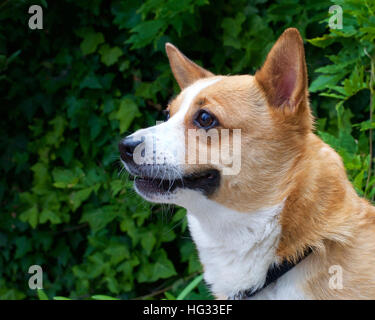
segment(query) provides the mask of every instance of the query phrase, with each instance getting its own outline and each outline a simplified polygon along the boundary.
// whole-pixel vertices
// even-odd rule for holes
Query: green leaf
[[[357,143],[356,141],[351,134],[347,131],[340,130],[339,137],[340,148],[352,154],[355,154],[357,151]]]
[[[88,199],[93,190],[93,187],[89,187],[89,188],[82,189],[78,191],[74,191],[71,195],[70,198],[70,202],[72,205],[72,210],[75,211],[79,208],[82,203],[83,202]]]
[[[312,39],[308,39],[307,41],[315,46],[317,46],[321,48],[325,48],[333,43],[336,40],[330,34],[326,34],[321,37],[317,37]]]
[[[94,300],[120,300],[120,299],[113,297],[105,295],[95,295],[91,297]]]
[[[320,96],[323,96],[333,98],[343,100],[347,98],[344,96],[332,93],[328,93],[322,92],[324,93],[320,93]]]
[[[94,114],[92,114],[89,119],[88,123],[90,128],[90,134],[91,140],[93,140],[97,138],[101,131],[104,126],[105,126],[106,122],[105,120],[101,118]]]
[[[38,288],[37,293],[39,300],[49,300],[48,296],[46,294],[43,289],[39,289]]]
[[[375,129],[375,121],[374,121],[366,120],[368,121],[364,121],[360,123],[360,130],[362,131],[366,131],[371,129]]]
[[[120,133],[123,133],[128,130],[129,127],[135,118],[139,113],[138,108],[135,102],[129,98],[123,98],[120,103],[119,110],[112,113],[111,114],[110,119],[114,119],[119,120],[120,128]]]
[[[177,274],[173,264],[167,257],[167,256],[166,252],[162,249],[160,251],[159,249],[159,254],[155,263],[153,267],[153,277],[154,281],[161,278],[168,278],[172,276]]]
[[[115,197],[121,190],[125,188],[124,183],[120,180],[112,180],[110,183],[112,192],[112,196]]]
[[[224,31],[223,40],[223,44],[227,46],[230,46],[236,49],[240,49],[241,47],[241,42],[239,38],[238,40],[238,35],[239,35],[242,29],[242,25],[245,20],[246,20],[246,16],[241,12],[238,12],[235,18],[224,18],[222,23],[221,26],[222,27]]]
[[[331,74],[342,73],[344,69],[349,67],[353,65],[354,64],[356,60],[352,59],[354,60],[345,61],[341,63],[335,64],[331,64],[315,69],[315,72],[318,73]]]
[[[122,261],[130,258],[130,253],[126,245],[122,244],[112,244],[104,250],[104,253],[110,256],[111,263],[113,264],[117,264]]]
[[[57,188],[72,188],[76,186],[80,180],[84,175],[84,173],[80,168],[68,169],[57,168],[53,169],[52,174],[54,181],[53,185]]]
[[[97,33],[92,31],[92,32],[86,34],[80,46],[83,55],[87,55],[95,52],[99,44],[104,43],[104,37],[102,33],[100,32]]]
[[[14,256],[15,259],[18,259],[22,257],[32,250],[32,244],[28,238],[24,236],[20,236],[22,237],[18,237],[14,242],[16,247],[16,250]]]
[[[102,87],[102,85],[97,77],[92,70],[89,74],[87,74],[80,84],[80,89],[86,88],[95,89],[101,89]]]
[[[179,208],[174,215],[171,221],[173,223],[178,222],[186,217],[186,209],[182,208]]]
[[[68,140],[68,141],[63,144],[65,145],[62,145],[57,153],[59,157],[61,157],[64,162],[64,163],[67,167],[71,162],[73,158],[74,154],[74,151],[78,144],[78,143],[72,140]]]
[[[113,21],[114,24],[118,25],[120,30],[123,29],[127,29],[135,27],[141,20],[141,15],[137,12],[139,8],[139,1],[135,0],[127,0],[126,2],[122,1],[113,2],[111,7],[111,11],[115,18]]]
[[[364,179],[364,170],[363,170],[358,174],[357,174],[353,182],[354,185],[357,190],[363,190],[361,189],[365,186],[363,185]]]
[[[99,51],[99,52],[101,55],[101,60],[106,66],[110,66],[116,63],[117,62],[119,57],[123,55],[123,51],[118,47],[116,47],[110,48],[109,45],[105,44],[103,45],[102,45]]]
[[[34,191],[38,192],[38,194],[43,193],[43,190],[45,190],[49,189],[50,181],[50,175],[49,171],[48,166],[46,163],[40,162],[38,162],[30,168],[33,171],[34,175],[33,184],[34,182]]]
[[[52,298],[54,299],[52,300],[73,300],[71,299],[66,297],[60,296],[56,296]]]
[[[42,224],[48,222],[46,221],[50,221],[53,224],[57,224],[62,222],[61,219],[58,214],[57,215],[54,211],[47,209],[43,209],[43,210],[40,215],[39,222]]]
[[[84,212],[80,221],[80,223],[87,222],[88,222],[93,232],[95,232],[103,228],[114,219],[118,216],[118,208],[114,206],[110,205],[109,205],[98,208],[92,209],[86,209]]]
[[[164,292],[165,297],[169,300],[176,300],[176,297],[170,293],[168,292]]]
[[[52,130],[47,133],[45,137],[46,138],[46,142],[48,145],[59,146],[59,145],[62,140],[63,135],[67,122],[63,117],[59,116],[56,117],[48,123],[52,126]]]
[[[38,216],[39,216],[37,207],[35,204],[34,206],[25,211],[21,213],[19,217],[21,221],[26,222],[27,222],[32,226],[30,227],[34,228],[37,226],[38,222]]]
[[[203,274],[198,276],[197,276],[177,297],[176,300],[184,300],[188,294],[192,292],[198,285],[203,279]]]
[[[141,244],[144,249],[145,249],[147,254],[150,255],[156,243],[156,239],[152,232],[147,232],[147,233],[142,235]]]
[[[338,81],[342,79],[345,75],[345,73],[339,73],[341,74],[325,75],[321,75],[316,78],[311,84],[309,88],[310,92],[316,92],[327,88],[331,86],[336,85]]]
[[[201,271],[202,267],[200,262],[198,258],[198,254],[195,245],[190,241],[186,241],[180,246],[181,260],[183,262],[188,262],[188,271],[189,273],[193,273],[199,271]]]
[[[140,23],[130,30],[134,34],[125,42],[131,44],[132,44],[132,49],[138,49],[143,47],[152,42],[157,36],[161,31],[163,29],[167,27],[167,23],[164,20],[161,19],[157,20],[147,21]]]

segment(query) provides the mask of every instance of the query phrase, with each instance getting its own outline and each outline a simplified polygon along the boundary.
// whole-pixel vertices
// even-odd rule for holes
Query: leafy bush
[[[375,194],[375,177],[372,171],[373,161],[373,131],[375,124],[373,120],[374,101],[375,65],[374,45],[375,35],[375,3],[365,1],[361,3],[355,1],[341,0],[334,3],[345,8],[343,19],[343,29],[332,30],[328,34],[309,40],[314,45],[326,49],[336,47],[331,52],[335,53],[326,55],[329,60],[330,64],[317,68],[315,72],[321,74],[310,84],[310,92],[321,92],[320,96],[327,97],[332,100],[319,105],[328,115],[319,119],[319,133],[323,140],[335,148],[343,158],[345,166],[357,192],[363,196],[367,196],[374,201]]]
[[[306,51],[311,81],[311,99],[320,136],[340,152],[358,193],[373,198],[375,177],[370,154],[373,139],[375,6],[371,1],[334,0],[344,8],[344,30],[329,30],[327,26],[329,1],[288,0],[272,1],[219,0],[211,3],[207,0],[148,0],[40,1],[44,11],[44,30],[30,30],[27,25],[29,6],[38,1],[8,1],[0,5],[0,37],[1,145],[0,216],[0,299],[21,299],[38,295],[27,287],[29,265],[40,264],[44,271],[44,288],[48,296],[66,296],[72,298],[87,298],[100,293],[125,299],[139,297],[154,298],[166,296],[172,300],[201,270],[196,251],[188,235],[184,210],[149,205],[132,192],[132,184],[123,172],[119,173],[117,143],[122,136],[162,119],[161,111],[170,97],[178,92],[164,52],[165,41],[172,42],[191,58],[216,73],[252,73],[260,66],[273,43],[284,29],[291,26],[299,28],[306,42]],[[185,298],[210,298],[205,285],[194,280],[191,289],[180,294]]]

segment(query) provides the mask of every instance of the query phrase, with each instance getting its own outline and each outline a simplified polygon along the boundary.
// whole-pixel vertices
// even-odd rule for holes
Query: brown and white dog
[[[168,106],[170,117],[168,121],[150,128],[139,130],[119,143],[122,162],[128,171],[135,176],[135,189],[143,197],[152,202],[177,204],[186,208],[189,227],[204,268],[204,278],[217,298],[239,297],[239,293],[263,288],[269,269],[286,261],[299,262],[281,277],[253,295],[251,299],[375,299],[375,208],[357,195],[348,179],[342,162],[338,154],[313,133],[313,122],[308,97],[308,83],[303,42],[297,29],[287,29],[272,48],[263,66],[255,75],[224,76],[212,74],[187,58],[173,45],[167,43],[166,48],[172,71],[182,91]],[[190,164],[186,156],[204,144],[210,152],[219,153],[224,141],[198,140],[197,144],[187,143],[188,130],[199,129],[206,132],[212,129],[241,129],[241,152],[236,154],[242,160],[239,174],[223,174],[224,169],[231,165],[225,161]],[[313,252],[299,261],[309,247]],[[144,161],[134,161],[136,152]],[[332,277],[338,277],[336,285],[332,282]],[[233,142],[229,149],[234,152]]]

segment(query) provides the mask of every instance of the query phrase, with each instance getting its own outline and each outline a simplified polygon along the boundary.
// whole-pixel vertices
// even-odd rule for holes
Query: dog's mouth
[[[183,188],[189,189],[196,190],[201,192],[207,196],[212,194],[219,186],[220,182],[220,172],[215,169],[211,169],[203,171],[194,173],[186,175],[181,178],[171,180],[167,179],[162,179],[144,176],[135,176],[135,186],[138,192],[142,194],[147,196],[152,195],[167,195],[172,193],[178,188]]]

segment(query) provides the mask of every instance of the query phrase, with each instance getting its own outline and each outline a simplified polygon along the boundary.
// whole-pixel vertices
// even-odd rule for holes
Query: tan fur
[[[185,117],[185,128],[194,128],[193,116],[200,107],[209,110],[219,119],[219,128],[242,129],[242,164],[240,174],[233,176],[223,176],[219,190],[212,195],[211,199],[227,207],[243,212],[249,212],[285,201],[285,206],[281,215],[282,234],[277,251],[279,259],[296,260],[309,247],[313,249],[312,258],[306,267],[310,277],[304,288],[307,295],[317,299],[375,299],[375,208],[358,196],[348,180],[343,164],[338,154],[313,133],[313,122],[308,100],[306,67],[302,39],[296,29],[288,29],[280,38],[269,54],[263,67],[254,76],[221,76],[222,80],[206,88],[199,93]],[[172,69],[181,88],[202,78],[214,76],[211,73],[194,64],[180,53],[175,47],[167,47]],[[329,289],[329,268],[333,265],[340,265],[343,269],[343,290]],[[171,116],[177,111],[181,102],[181,97],[177,97],[170,106]],[[196,170],[195,166],[186,164],[188,172]],[[286,79],[287,85],[283,88],[278,79]],[[209,144],[209,148],[220,148],[220,144]],[[220,171],[224,164],[217,166]]]
[[[193,62],[181,53],[176,47],[169,43],[166,43],[166,50],[168,57],[170,61],[170,65],[173,73],[181,89],[182,89],[190,85],[194,82],[201,78],[213,76],[212,73],[202,68]]]

